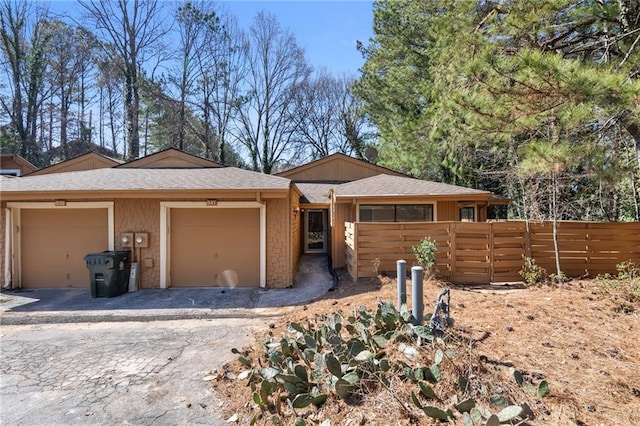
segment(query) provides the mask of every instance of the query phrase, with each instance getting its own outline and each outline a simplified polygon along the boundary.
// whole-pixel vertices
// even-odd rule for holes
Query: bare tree
[[[123,121],[121,105],[123,100],[122,96],[124,84],[124,79],[122,75],[119,71],[121,67],[117,65],[118,58],[114,62],[108,52],[104,51],[98,60],[98,73],[97,82],[99,93],[99,134],[100,146],[105,147],[107,144],[105,140],[107,132],[111,138],[110,148],[114,153],[118,153],[118,140],[123,128]],[[105,126],[109,130],[105,133]],[[123,153],[127,150],[124,148]]]
[[[318,74],[300,86],[299,90],[296,94],[296,109],[299,116],[299,124],[296,130],[296,148],[298,152],[305,152],[312,160],[338,152],[350,155],[354,154],[361,159],[368,137],[365,131],[365,121],[362,109],[357,99],[353,97],[350,91],[353,78],[345,77],[337,77],[322,69]]]
[[[298,152],[305,152],[313,159],[327,156],[339,149],[339,136],[338,131],[340,102],[341,96],[340,89],[342,88],[338,80],[324,69],[312,78],[301,84],[296,94],[296,109],[300,117],[299,124],[296,130],[296,143]]]
[[[211,4],[200,1],[188,2],[178,7],[175,13],[180,41],[179,47],[178,68],[175,77],[168,75],[168,82],[178,90],[178,106],[179,110],[178,135],[177,145],[179,149],[184,150],[185,134],[187,130],[187,103],[189,98],[195,92],[198,81],[202,81],[202,70],[199,66],[199,60],[204,54],[218,29],[218,17]]]
[[[47,45],[49,41],[49,34],[46,30],[45,10],[39,8],[34,11],[26,1],[17,1],[6,0],[0,6],[0,52],[2,56],[1,65],[9,81],[10,98],[0,98],[2,108],[9,117],[11,130],[16,135],[20,155],[38,165],[41,150],[37,143],[38,125],[41,109],[47,95],[45,91],[45,74],[47,66]]]
[[[361,159],[365,159],[365,151],[370,145],[375,133],[367,119],[364,108],[364,103],[361,99],[353,95],[352,90],[355,79],[351,77],[343,77],[340,81],[342,88],[339,92],[341,95],[340,104],[340,115],[339,132],[341,140],[340,148],[341,152],[347,153],[353,155],[357,158]]]
[[[245,101],[239,107],[239,131],[237,135],[238,140],[248,153],[253,170],[270,173],[278,161],[282,160],[292,143],[297,117],[293,108],[295,95],[300,85],[306,81],[311,71],[305,58],[303,50],[298,46],[294,36],[290,31],[281,28],[274,15],[261,11],[255,18],[249,32],[249,41],[245,50],[248,72],[245,80],[246,92]]]
[[[95,30],[102,40],[105,50],[112,49],[122,60],[118,62],[125,80],[125,93],[124,98],[128,146],[126,155],[127,159],[134,159],[138,157],[140,152],[139,129],[140,90],[139,70],[145,62],[147,51],[160,41],[167,31],[163,22],[165,18],[159,0],[118,0],[110,1],[88,0],[79,0],[80,5],[86,10],[88,19],[93,23]]]
[[[49,54],[50,73],[48,73],[52,90],[52,105],[56,104],[59,116],[59,139],[63,154],[63,158],[69,158],[70,153],[68,149],[69,131],[73,121],[75,121],[78,131],[76,136],[78,139],[89,140],[89,130],[85,120],[85,113],[88,75],[93,66],[94,56],[92,50],[92,34],[81,28],[74,28],[59,20],[49,21],[48,27],[51,34]],[[78,112],[76,120],[72,120],[71,113],[71,108],[74,103],[78,103]]]
[[[228,156],[232,153],[229,143],[231,125],[240,97],[240,88],[247,71],[246,63],[244,62],[243,49],[246,45],[246,40],[243,33],[238,29],[236,19],[226,11],[220,14],[219,30],[214,33],[208,49],[202,52],[202,56],[198,56],[202,78],[200,86],[201,106],[204,125],[203,143],[212,151],[217,151],[217,160],[225,164],[231,164],[235,161]]]

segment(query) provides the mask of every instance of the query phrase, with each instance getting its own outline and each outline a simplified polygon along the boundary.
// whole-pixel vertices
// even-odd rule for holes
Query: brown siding
[[[118,199],[114,201],[115,239],[115,247],[120,250],[120,237],[123,232],[149,232],[149,248],[139,248],[140,261],[138,268],[140,288],[159,288],[160,262],[160,228],[159,224],[160,214],[160,203],[158,200],[146,199]],[[149,267],[145,266],[145,261],[147,265],[152,262],[153,266]]]
[[[438,201],[436,209],[437,209],[436,218],[437,221],[459,221],[459,214],[456,201]]]
[[[320,160],[317,164],[312,163],[295,170],[284,172],[278,175],[283,176],[295,181],[353,181],[382,174],[405,176],[401,174],[388,169],[381,168],[372,164],[345,157],[335,157],[325,161]]]
[[[338,268],[346,266],[345,260],[346,258],[344,241],[345,229],[345,222],[354,221],[356,217],[352,215],[354,209],[351,204],[334,204],[331,212],[332,216],[331,225],[331,242],[332,248],[331,248],[333,268]]]
[[[21,175],[25,175],[39,169],[21,157],[9,154],[7,155],[0,155],[0,169],[18,169],[21,171]]]
[[[165,151],[159,152],[121,165],[120,168],[183,168],[206,167],[223,167],[223,165],[216,162],[188,154],[175,149],[168,149]]]
[[[290,254],[289,249],[290,233],[288,228],[290,225],[288,218],[289,213],[289,201],[284,197],[283,199],[269,199],[267,203],[267,240],[266,249],[267,253],[266,258],[266,277],[267,287],[271,287],[280,288],[292,285],[290,267]]]
[[[118,162],[100,156],[96,154],[88,155],[84,157],[73,160],[69,160],[31,173],[30,176],[77,171],[91,170],[103,168],[109,168],[118,164]]]

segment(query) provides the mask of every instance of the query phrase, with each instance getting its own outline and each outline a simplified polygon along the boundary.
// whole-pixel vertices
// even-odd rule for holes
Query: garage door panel
[[[258,286],[260,277],[260,210],[256,208],[241,208],[237,209],[171,209],[170,259],[171,286]]]
[[[89,274],[83,258],[87,253],[98,252],[108,249],[108,209],[22,209],[21,214],[21,253],[22,285],[26,288],[89,287]]]

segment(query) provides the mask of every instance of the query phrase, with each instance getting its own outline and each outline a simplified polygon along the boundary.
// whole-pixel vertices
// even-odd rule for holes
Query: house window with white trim
[[[359,220],[362,222],[432,222],[434,215],[433,204],[364,204],[359,206]]]

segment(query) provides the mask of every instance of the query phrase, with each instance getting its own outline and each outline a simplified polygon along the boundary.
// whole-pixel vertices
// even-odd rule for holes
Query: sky
[[[289,29],[294,33],[299,44],[304,50],[311,65],[317,69],[324,67],[335,74],[350,74],[355,76],[364,62],[362,56],[356,49],[356,41],[366,42],[372,35],[373,9],[372,1],[356,0],[327,0],[323,1],[311,0],[283,1],[268,0],[256,1],[230,0],[221,2],[237,17],[241,28],[248,28],[255,15],[261,10],[273,12],[282,26]]]
[[[219,2],[237,17],[240,28],[247,30],[255,16],[261,9],[274,13],[282,27],[291,30],[296,37],[299,46],[303,48],[309,62],[315,70],[325,68],[335,75],[348,75],[357,76],[358,70],[364,63],[362,56],[356,49],[356,41],[366,42],[372,35],[373,9],[373,1],[359,0],[265,0],[257,1],[235,0],[224,0]],[[81,8],[75,1],[61,0],[52,0],[49,7],[53,12],[75,15]]]

